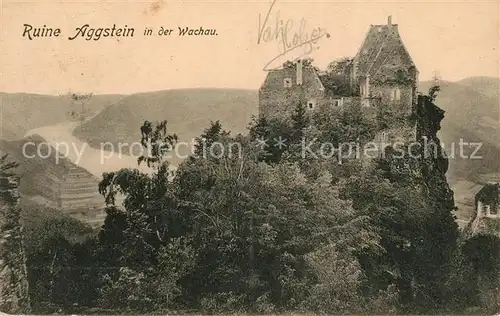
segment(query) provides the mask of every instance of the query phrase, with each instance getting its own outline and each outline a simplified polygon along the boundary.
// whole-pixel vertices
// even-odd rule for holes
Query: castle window
[[[396,101],[400,100],[400,89],[398,88],[396,88],[392,90],[391,96],[391,100],[396,100]]]
[[[490,205],[490,214],[496,216],[498,215],[498,209],[495,207],[491,207]]]
[[[491,215],[491,209],[490,205],[485,205],[483,208],[484,212],[485,210],[485,215],[486,217],[490,217]]]
[[[315,106],[315,102],[314,100],[310,100],[309,102],[308,100],[307,107],[309,109],[313,109]]]
[[[385,149],[387,145],[390,145],[387,142],[387,134],[384,132],[382,132],[380,139],[379,157],[382,158],[384,157]]]
[[[284,81],[284,87],[287,88],[291,88],[292,86],[292,79],[290,78],[285,78]]]

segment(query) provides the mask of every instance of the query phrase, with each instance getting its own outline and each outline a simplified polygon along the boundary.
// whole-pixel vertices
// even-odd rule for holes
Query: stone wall
[[[29,312],[30,306],[28,290],[27,269],[22,237],[22,228],[20,222],[20,210],[17,206],[19,196],[17,190],[19,181],[18,178],[13,176],[5,177],[0,177],[0,311],[6,313],[16,314]]]
[[[380,98],[382,104],[385,104],[389,106],[394,107],[396,112],[401,112],[410,115],[412,112],[412,104],[414,104],[412,87],[408,85],[371,85],[370,89],[371,91],[372,97],[376,97]],[[391,96],[396,88],[398,88],[400,92],[399,96],[399,100],[394,100]]]
[[[496,214],[488,214],[487,207],[480,202],[476,207],[476,211],[475,215],[471,220],[465,229],[465,233],[468,237],[478,234],[485,234],[494,235],[500,237],[500,217]]]
[[[475,212],[465,229],[464,232],[468,237],[478,234],[486,234],[500,237],[500,213],[498,207],[497,201],[500,200],[500,192],[497,186],[490,184],[486,184],[475,197]],[[483,192],[487,192],[489,201],[486,198],[482,200],[479,196]]]
[[[325,92],[322,88],[322,85],[314,69],[305,67],[302,74],[303,78],[303,85],[296,85],[296,73],[295,68],[287,68],[276,70],[270,72],[259,92],[259,114],[269,118],[278,118],[284,120],[289,119],[297,105],[307,106],[308,102],[312,101],[315,108],[320,106],[326,102]],[[283,78],[292,78],[292,86],[285,88],[283,85]]]

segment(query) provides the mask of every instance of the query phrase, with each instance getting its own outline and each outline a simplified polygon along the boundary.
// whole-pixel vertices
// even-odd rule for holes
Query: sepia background
[[[113,1],[2,1],[2,39],[1,82],[3,91],[60,94],[70,91],[101,93],[128,93],[181,88],[204,87],[258,89],[265,76],[262,70],[265,64],[279,52],[276,42],[257,44],[260,15],[265,16],[270,6],[270,1],[160,1],[156,2],[136,1],[121,2]],[[310,55],[319,67],[325,67],[332,59],[356,54],[370,24],[386,24],[387,16],[392,15],[393,23],[398,24],[400,33],[420,72],[420,80],[431,80],[436,70],[445,80],[456,81],[472,75],[499,77],[499,19],[500,9],[498,1],[338,1],[277,1],[270,17],[270,25],[274,26],[278,9],[282,20],[306,20],[308,30],[319,26],[327,30],[332,37],[319,41],[320,48]],[[136,29],[135,38],[103,38],[99,41],[67,40],[80,25],[89,24],[93,27],[111,27],[114,22],[118,26],[127,25]],[[218,30],[218,37],[141,36],[146,26],[158,29],[162,26],[177,30],[178,26],[214,28]],[[60,38],[40,38],[30,41],[21,36],[24,23],[38,26],[59,27],[63,31]]]

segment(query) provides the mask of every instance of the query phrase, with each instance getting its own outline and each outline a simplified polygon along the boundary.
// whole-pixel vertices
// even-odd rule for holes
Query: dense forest
[[[307,312],[337,314],[455,313],[496,312],[499,306],[498,287],[500,283],[500,239],[486,235],[467,238],[459,231],[453,216],[453,201],[442,197],[449,188],[434,178],[440,173],[428,167],[433,163],[406,156],[395,158],[390,155],[374,159],[303,158],[301,141],[315,139],[332,143],[367,142],[392,123],[386,112],[367,118],[359,105],[343,109],[322,108],[310,115],[298,104],[293,114],[287,121],[254,118],[246,135],[231,135],[219,121],[214,122],[198,137],[194,153],[177,168],[175,177],[171,176],[166,155],[178,140],[166,121],[155,124],[147,122],[141,127],[143,146],[148,146],[150,155],[139,158],[138,163],[147,165],[154,171],[151,176],[132,169],[124,169],[104,175],[98,189],[107,203],[105,223],[97,232],[68,217],[53,217],[24,228],[31,303],[34,313],[164,313],[172,311],[214,313],[268,313]],[[280,137],[287,140],[286,146],[255,146],[257,140],[272,140]],[[215,143],[222,144],[216,154],[204,155],[206,148]],[[117,193],[125,196],[124,205],[114,205]],[[227,150],[234,143],[241,144],[238,154]]]

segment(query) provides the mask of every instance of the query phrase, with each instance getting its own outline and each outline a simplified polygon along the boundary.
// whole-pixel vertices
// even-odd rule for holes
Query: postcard
[[[247,1],[133,0],[1,1],[0,98],[0,314],[120,315],[125,314],[269,315],[420,314],[500,314],[500,1],[354,1],[269,0]]]

